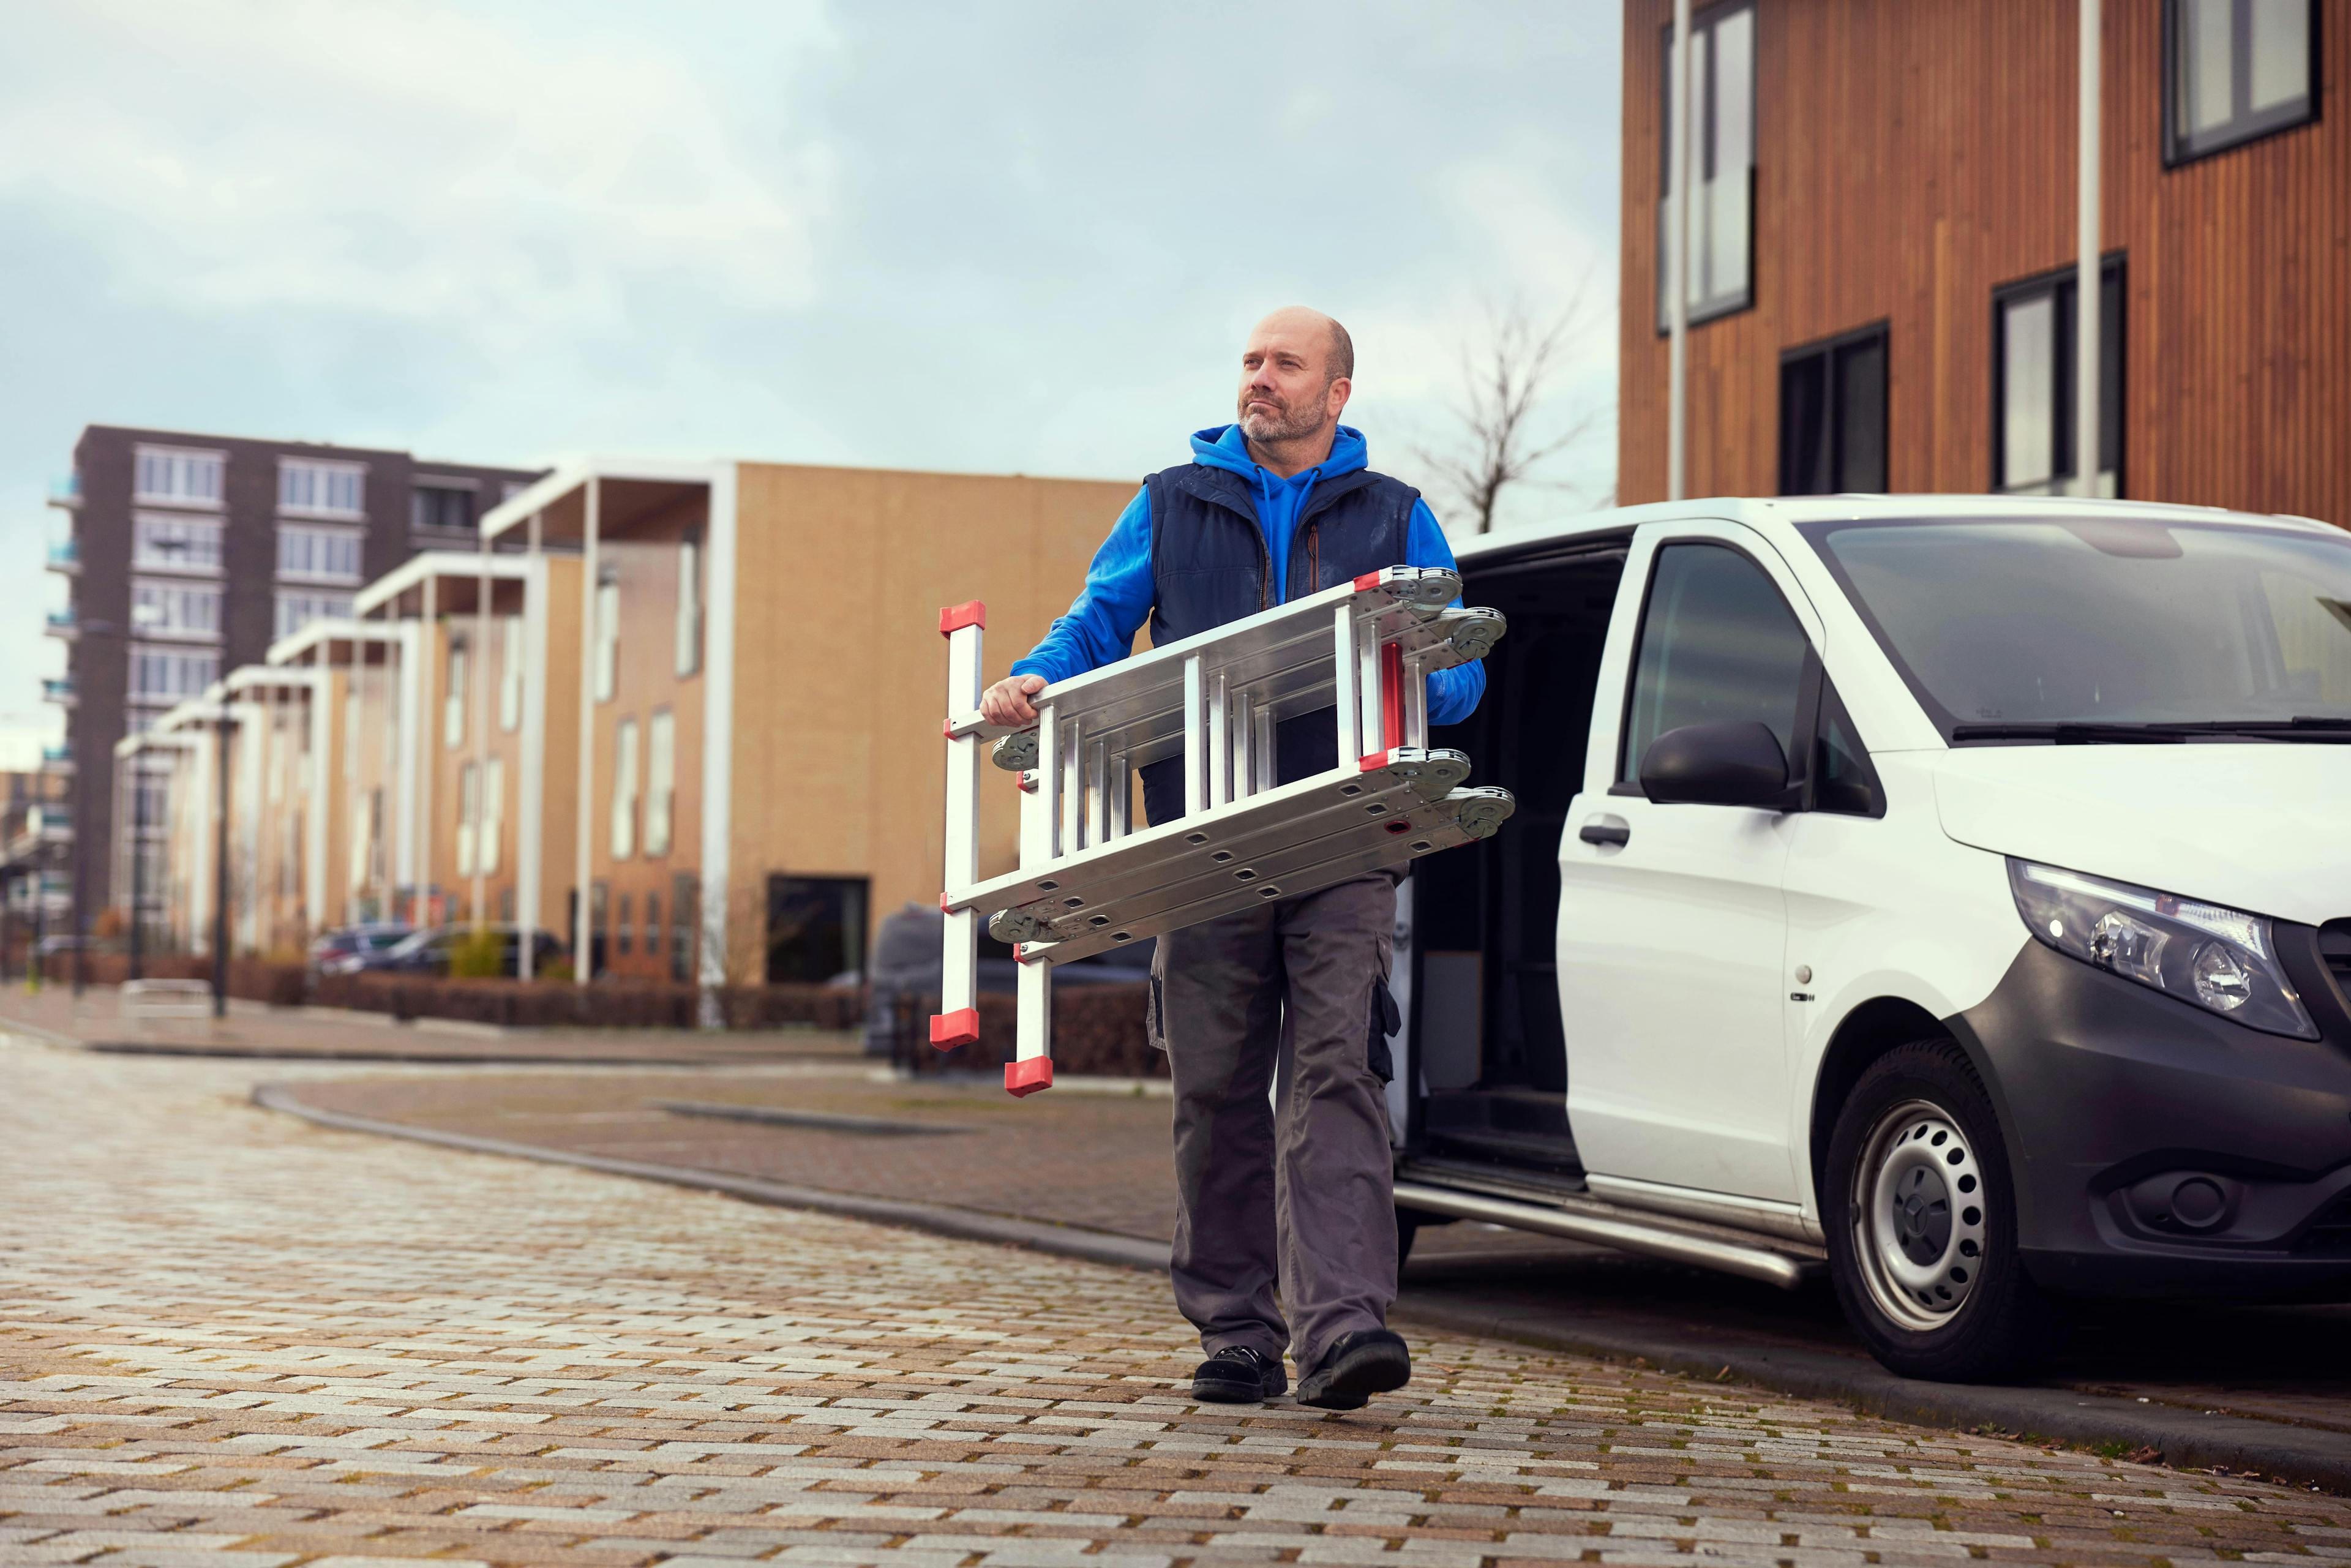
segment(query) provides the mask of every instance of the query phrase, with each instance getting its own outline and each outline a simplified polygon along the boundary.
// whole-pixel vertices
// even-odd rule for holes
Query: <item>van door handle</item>
[[[1604,814],[1587,821],[1579,831],[1578,838],[1587,844],[1623,847],[1629,843],[1630,827],[1622,818]]]

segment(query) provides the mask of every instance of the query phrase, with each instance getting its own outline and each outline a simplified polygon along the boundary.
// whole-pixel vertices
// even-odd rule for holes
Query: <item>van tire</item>
[[[1965,1052],[1949,1039],[1928,1039],[1896,1047],[1865,1069],[1839,1111],[1822,1180],[1822,1209],[1834,1283],[1845,1318],[1876,1359],[1899,1375],[1939,1382],[1993,1381],[2024,1372],[2045,1352],[2053,1320],[2049,1303],[2022,1268],[2017,1248],[2016,1210],[2008,1153],[1988,1096]]]

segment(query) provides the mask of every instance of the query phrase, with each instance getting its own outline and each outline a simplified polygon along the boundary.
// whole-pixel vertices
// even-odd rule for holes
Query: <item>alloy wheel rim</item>
[[[1928,1333],[1949,1324],[1970,1298],[1980,1278],[1985,1250],[1987,1197],[1975,1151],[1955,1117],[1930,1102],[1915,1099],[1889,1109],[1874,1125],[1855,1170],[1849,1209],[1856,1258],[1874,1302],[1881,1312],[1905,1330]]]

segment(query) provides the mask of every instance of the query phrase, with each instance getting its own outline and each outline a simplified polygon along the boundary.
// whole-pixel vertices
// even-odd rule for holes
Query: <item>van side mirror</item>
[[[1639,764],[1638,780],[1646,798],[1656,803],[1697,803],[1784,809],[1791,803],[1787,761],[1771,728],[1758,720],[1687,725],[1661,734],[1646,750]]]

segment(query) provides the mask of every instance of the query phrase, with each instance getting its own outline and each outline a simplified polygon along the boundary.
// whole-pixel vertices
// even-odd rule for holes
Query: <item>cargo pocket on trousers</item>
[[[1149,976],[1146,1007],[1146,1037],[1151,1047],[1164,1054],[1168,1051],[1164,1025],[1162,978],[1155,973]]]
[[[1384,1083],[1394,1081],[1395,1071],[1389,1039],[1401,1028],[1401,1012],[1384,977],[1374,980],[1372,989],[1368,1015],[1367,1061],[1370,1067]]]

